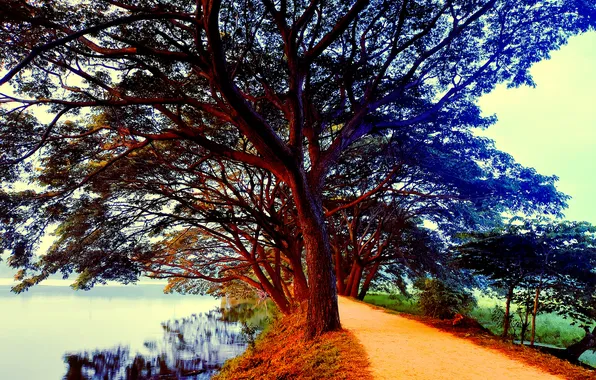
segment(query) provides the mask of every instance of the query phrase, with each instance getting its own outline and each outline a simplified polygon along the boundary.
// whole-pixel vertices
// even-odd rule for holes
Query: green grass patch
[[[566,347],[584,337],[584,330],[576,326],[571,325],[571,320],[565,318],[555,313],[545,313],[543,314],[538,314],[536,324],[536,342],[553,345],[561,347]],[[492,320],[492,314],[495,306],[504,307],[504,301],[483,295],[479,292],[475,292],[475,296],[477,300],[477,306],[469,315],[479,321],[482,325],[490,330],[497,335],[501,335],[502,331],[502,325]],[[513,308],[513,321],[520,322],[520,317],[515,312],[515,305]],[[525,338],[529,340],[529,330]]]
[[[416,301],[413,297],[406,297],[400,294],[392,294],[373,293],[365,295],[364,302],[399,312],[416,315],[423,315]]]

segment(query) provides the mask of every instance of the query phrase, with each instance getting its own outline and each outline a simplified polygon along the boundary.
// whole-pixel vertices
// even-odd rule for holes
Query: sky
[[[495,140],[497,148],[510,154],[522,165],[535,168],[540,174],[559,176],[557,188],[572,197],[568,209],[564,211],[565,219],[577,221],[586,221],[596,224],[596,31],[571,38],[569,43],[551,54],[551,59],[535,64],[531,70],[536,86],[511,89],[501,86],[479,99],[479,104],[485,115],[496,114],[499,121],[481,134]]]

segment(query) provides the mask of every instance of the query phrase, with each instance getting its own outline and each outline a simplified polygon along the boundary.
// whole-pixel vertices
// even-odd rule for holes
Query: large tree
[[[479,1],[457,0],[356,0],[352,2],[244,0],[231,1],[99,0],[85,2],[8,0],[0,14],[0,47],[2,54],[3,109],[0,136],[3,168],[2,179],[10,181],[23,176],[37,177],[34,168],[44,167],[43,187],[33,192],[15,194],[8,184],[2,198],[8,215],[16,210],[29,216],[8,217],[2,244],[13,252],[12,266],[41,269],[31,261],[35,239],[49,222],[61,222],[60,205],[101,196],[90,187],[114,167],[128,165],[136,154],[145,150],[164,155],[160,142],[169,141],[216,156],[219,160],[244,163],[271,173],[290,189],[305,250],[309,285],[308,336],[339,328],[335,282],[321,195],[328,174],[344,151],[364,136],[414,128],[423,128],[437,118],[459,118],[462,125],[475,126],[480,122],[474,100],[500,82],[516,85],[532,83],[528,70],[531,64],[545,58],[571,35],[588,29],[594,21],[594,6],[582,0],[493,0]],[[104,277],[124,277],[134,267],[123,257],[105,266]],[[116,237],[113,249],[134,249],[135,241]],[[49,112],[51,118],[38,120],[34,108]],[[126,193],[126,182],[109,183]],[[69,153],[63,160],[55,157],[65,151]]]

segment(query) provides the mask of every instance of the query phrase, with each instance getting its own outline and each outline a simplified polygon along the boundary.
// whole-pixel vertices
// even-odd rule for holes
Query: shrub
[[[260,327],[246,322],[247,321],[242,321],[241,324],[241,334],[242,336],[248,344],[250,348],[250,349],[254,349],[255,347],[256,338],[258,334],[258,333],[263,330],[258,328]]]
[[[474,297],[471,293],[460,286],[449,284],[438,279],[424,278],[420,278],[414,284],[419,306],[424,315],[435,318],[446,319],[453,318],[456,313],[467,314],[475,306],[476,302]]]

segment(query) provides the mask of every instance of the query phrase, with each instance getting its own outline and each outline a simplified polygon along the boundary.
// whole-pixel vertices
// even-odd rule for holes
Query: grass
[[[530,348],[505,342],[497,338],[502,332],[502,326],[492,320],[492,313],[496,305],[501,306],[505,303],[500,300],[485,296],[476,291],[477,305],[469,315],[475,319],[497,336],[488,339],[488,335],[482,338],[473,338],[477,343],[498,349],[539,367],[546,369],[550,366],[558,366],[567,378],[579,379],[596,378],[594,373],[577,367],[546,354],[540,353]],[[537,315],[536,342],[561,347],[566,347],[584,337],[584,332],[581,328],[571,325],[569,320],[553,313]],[[451,321],[442,322],[423,317],[413,298],[407,298],[402,295],[376,294],[370,294],[365,297],[365,302],[404,314],[410,318],[419,319],[426,323],[447,331],[454,332],[458,335],[459,330],[450,328]],[[596,353],[588,350],[579,360],[596,368]],[[464,335],[467,339],[474,336],[466,332]]]
[[[584,330],[576,326],[572,326],[569,320],[564,318],[559,315],[552,313],[540,314],[537,316],[536,329],[536,341],[540,343],[554,345],[560,347],[566,347],[579,340],[584,336]],[[503,329],[501,324],[493,321],[492,316],[493,308],[486,308],[476,307],[469,315],[483,324],[487,328],[497,335],[501,335]],[[514,315],[514,320],[519,322],[519,316]],[[529,331],[525,337],[529,340]],[[516,331],[517,335],[519,335],[519,331]]]
[[[301,379],[356,379],[373,380],[368,368],[369,364],[364,349],[352,334],[344,330],[324,334],[313,341],[306,341],[304,337],[305,315],[298,312],[292,315],[283,317],[270,324],[262,334],[257,338],[254,348],[248,350],[242,355],[226,362],[222,369],[213,379],[218,380],[227,380],[260,379],[266,380]]]
[[[546,313],[537,315],[536,328],[536,342],[553,345],[560,347],[566,347],[579,340],[584,336],[584,330],[576,326],[571,325],[571,321],[555,313]],[[479,292],[476,292],[477,306],[469,315],[481,322],[487,328],[497,335],[501,335],[502,331],[502,325],[492,320],[492,312],[496,306],[504,307],[504,301],[483,295]],[[520,321],[520,317],[515,314],[515,308],[513,311],[514,316],[512,323]],[[529,340],[529,331],[525,338]]]
[[[417,315],[423,315],[417,304],[414,298],[407,298],[401,294],[393,295],[372,293],[374,294],[366,294],[364,301],[367,303],[371,304],[392,310],[402,313]]]

